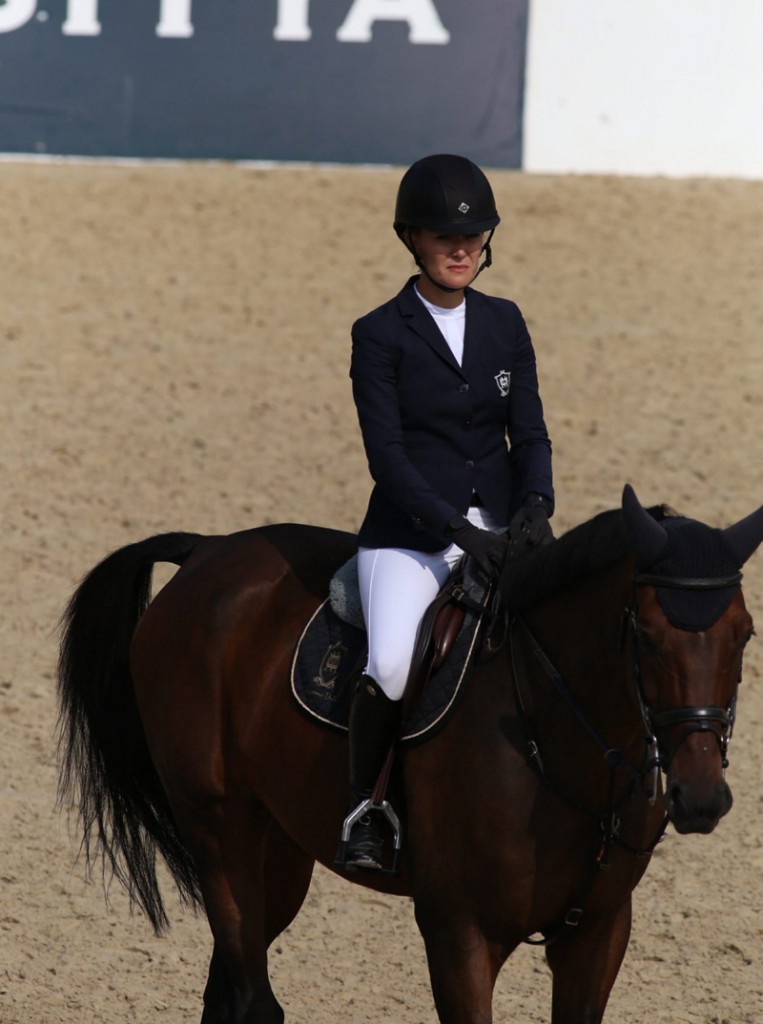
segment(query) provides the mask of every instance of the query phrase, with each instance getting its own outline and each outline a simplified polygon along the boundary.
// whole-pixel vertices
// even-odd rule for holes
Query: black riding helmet
[[[492,261],[490,243],[494,231],[500,221],[491,187],[485,175],[477,165],[465,157],[449,154],[437,154],[417,160],[403,176],[398,191],[393,226],[399,238],[412,254],[419,269],[426,273],[413,244],[411,233],[412,229],[421,228],[448,234],[466,234],[491,232],[483,248],[485,258],[477,273],[490,266]],[[437,285],[447,291],[458,290]]]

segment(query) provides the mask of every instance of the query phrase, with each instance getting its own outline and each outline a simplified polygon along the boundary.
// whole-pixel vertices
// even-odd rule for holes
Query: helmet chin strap
[[[416,265],[435,287],[447,293],[455,293],[463,291],[463,287],[455,288],[445,285],[437,281],[431,276],[422,262],[413,242],[410,229],[400,234],[400,238],[413,256]],[[490,244],[495,230],[493,227],[490,232],[487,240],[483,246],[482,251],[486,256],[468,285],[472,284],[483,270],[489,268],[492,264],[492,256]]]

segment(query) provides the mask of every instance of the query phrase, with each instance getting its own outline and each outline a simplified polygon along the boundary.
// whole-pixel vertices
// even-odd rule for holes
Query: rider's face
[[[443,285],[449,288],[462,289],[469,285],[476,275],[484,242],[484,233],[463,234],[437,233],[423,228],[413,230],[411,235],[413,244],[430,279],[437,285]],[[419,287],[423,289],[428,278],[423,277]]]

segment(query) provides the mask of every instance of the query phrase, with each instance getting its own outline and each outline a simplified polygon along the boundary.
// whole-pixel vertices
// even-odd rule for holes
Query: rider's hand
[[[500,535],[473,525],[465,516],[460,515],[453,518],[448,525],[446,534],[450,540],[467,553],[473,556],[489,579],[497,578],[503,567],[508,548],[508,541],[505,535]]]
[[[511,542],[521,547],[532,547],[550,543],[555,538],[549,521],[550,503],[546,498],[539,494],[532,493],[525,499],[525,503],[514,515],[509,523],[508,534]]]

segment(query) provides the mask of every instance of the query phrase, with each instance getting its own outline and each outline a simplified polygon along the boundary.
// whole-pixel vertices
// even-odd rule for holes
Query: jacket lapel
[[[444,360],[460,375],[464,376],[462,369],[458,364],[436,323],[415,292],[414,284],[417,278],[412,277],[397,296],[398,307],[402,316],[410,328],[425,341],[440,358]],[[468,328],[468,301],[467,303],[467,332]]]

